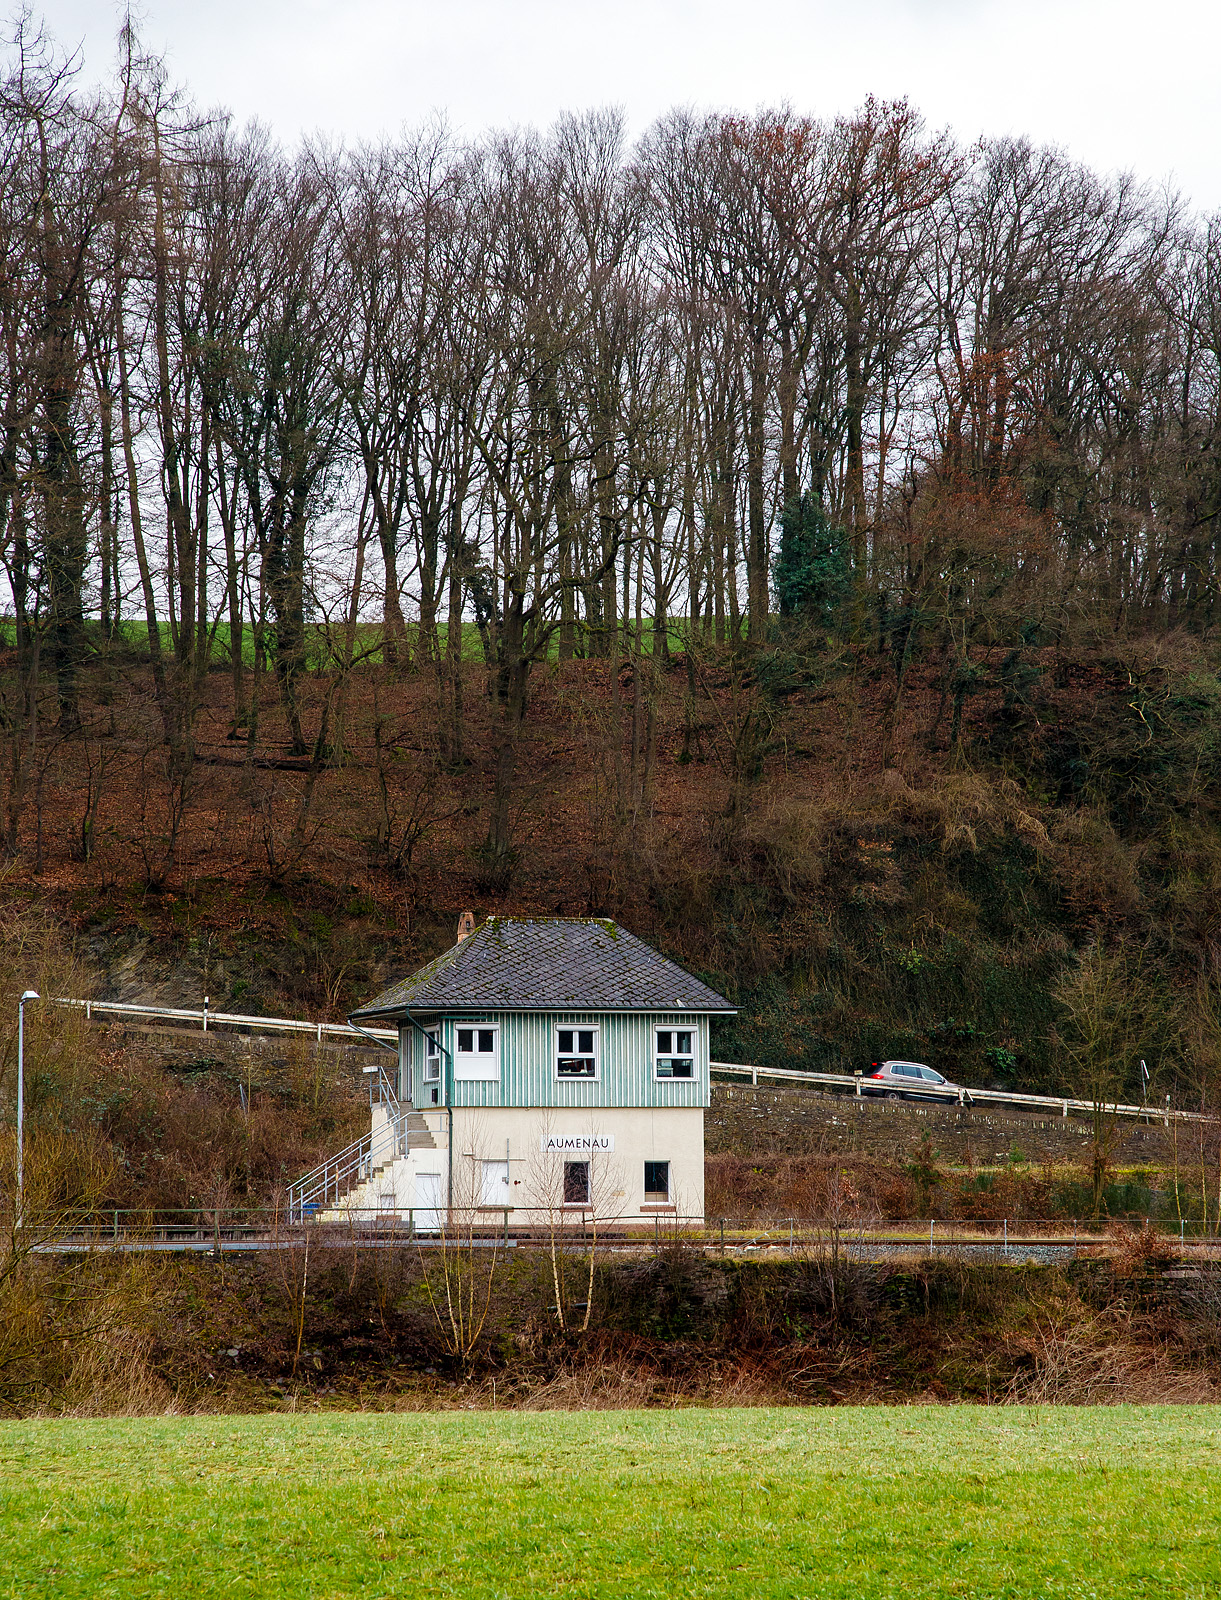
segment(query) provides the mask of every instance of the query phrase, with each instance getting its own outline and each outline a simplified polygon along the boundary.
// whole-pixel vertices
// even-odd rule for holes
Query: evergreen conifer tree
[[[817,495],[807,492],[789,499],[782,514],[780,547],[775,569],[775,581],[781,615],[805,617],[820,627],[833,631],[851,592],[851,568],[848,535],[829,520]]]

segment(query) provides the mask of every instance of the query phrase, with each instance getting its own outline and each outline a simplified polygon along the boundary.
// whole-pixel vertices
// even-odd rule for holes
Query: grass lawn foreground
[[[1221,1593],[1221,1455],[1217,1413],[1206,1407],[1027,1408],[917,1407],[585,1412],[320,1413],[123,1420],[43,1420],[0,1424],[0,1596],[44,1596],[293,1596],[611,1596],[890,1597],[1203,1596]]]

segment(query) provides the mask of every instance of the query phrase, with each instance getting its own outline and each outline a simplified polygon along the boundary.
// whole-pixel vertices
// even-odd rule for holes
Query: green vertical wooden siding
[[[600,1106],[699,1107],[709,1104],[709,1018],[697,1014],[491,1013],[439,1019],[440,1042],[455,1056],[458,1027],[497,1026],[499,1033],[500,1082],[458,1081],[453,1085],[455,1107],[596,1107]],[[555,1079],[556,1027],[592,1027],[599,1029],[599,1081]],[[657,1027],[693,1031],[696,1077],[692,1080],[656,1080],[654,1074],[654,1038]],[[411,1051],[416,1104],[422,1103],[424,1040],[413,1028],[402,1030],[403,1045]]]

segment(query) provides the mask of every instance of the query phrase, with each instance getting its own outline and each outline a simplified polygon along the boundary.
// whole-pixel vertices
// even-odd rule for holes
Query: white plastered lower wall
[[[492,1194],[507,1194],[513,1222],[539,1225],[566,1211],[582,1211],[564,1204],[564,1161],[588,1160],[591,1207],[599,1219],[639,1225],[658,1215],[702,1220],[704,1208],[704,1109],[616,1107],[593,1109],[455,1108],[453,1205],[464,1214],[487,1203]],[[427,1214],[447,1196],[448,1125],[445,1110],[427,1109],[424,1114],[436,1148],[411,1150],[348,1194],[336,1215],[419,1212],[418,1227],[436,1219]],[[665,1204],[645,1192],[645,1162],[669,1163],[669,1192]],[[507,1165],[508,1185],[501,1187],[502,1164]]]

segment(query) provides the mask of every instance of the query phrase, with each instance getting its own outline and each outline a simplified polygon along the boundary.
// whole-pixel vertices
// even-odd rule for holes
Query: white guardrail
[[[711,1072],[749,1076],[755,1086],[762,1080],[792,1080],[850,1092],[861,1098],[877,1098],[877,1091],[863,1088],[864,1075],[832,1074],[711,1061]],[[970,1088],[958,1090],[960,1104],[1011,1106],[1021,1109],[1052,1111],[1066,1119],[1071,1112],[1094,1113],[1095,1102],[1071,1097],[1030,1095],[1021,1093]],[[1218,1119],[1205,1113],[1171,1109],[1167,1100],[1166,1106],[1107,1103],[1102,1107],[1104,1114],[1131,1117],[1160,1122],[1167,1126],[1172,1119],[1181,1122],[1214,1122]],[[927,1099],[931,1103],[947,1104],[946,1095],[920,1091],[914,1087],[889,1091],[906,1097]]]
[[[362,1037],[397,1043],[398,1031],[378,1028],[359,1029],[343,1024],[227,1013],[211,1010],[206,1001],[202,1010],[157,1007],[107,1001],[53,997],[49,1003],[83,1010],[90,1021],[94,1016],[149,1017],[202,1023],[202,1031],[207,1032],[210,1027],[239,1027],[256,1031],[305,1033],[315,1036],[318,1043],[329,1037],[357,1043]]]
[[[52,997],[50,1003],[83,1010],[90,1021],[94,1017],[146,1017],[200,1023],[205,1033],[211,1027],[233,1027],[265,1032],[301,1033],[313,1035],[319,1044],[327,1038],[352,1042],[370,1038],[395,1043],[398,1037],[396,1030],[371,1028],[357,1029],[350,1025],[212,1011],[206,1002],[202,1009],[154,1007],[114,1001]],[[755,1086],[761,1079],[803,1082],[873,1098],[875,1094],[862,1088],[862,1075],[835,1074],[712,1061],[711,1072],[749,1076]],[[963,1089],[964,1100],[971,1105],[994,1105],[1057,1112],[1065,1119],[1072,1112],[1094,1113],[1094,1101],[1060,1096],[1040,1096],[1004,1091]],[[1168,1126],[1171,1119],[1181,1122],[1214,1122],[1218,1119],[1205,1113],[1171,1109],[1168,1102],[1165,1106],[1106,1104],[1103,1109],[1107,1114],[1159,1121]],[[905,1087],[903,1095],[945,1104],[944,1097]]]

